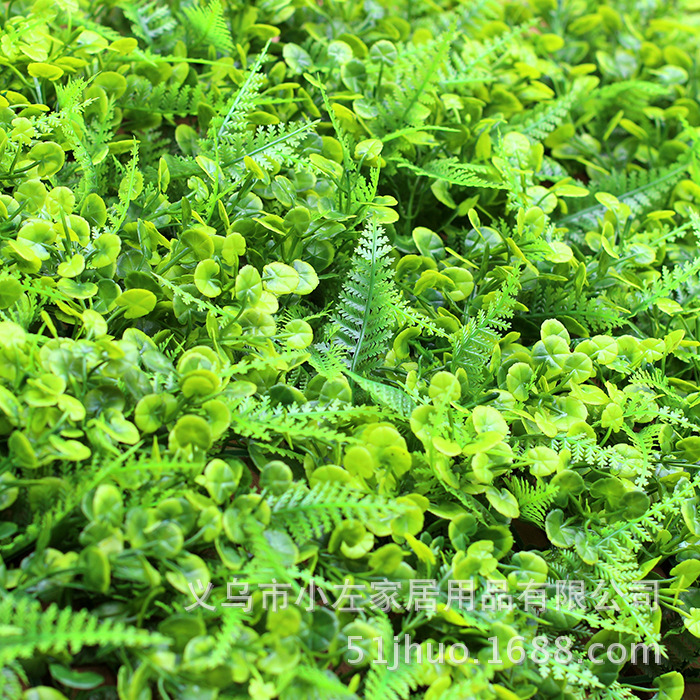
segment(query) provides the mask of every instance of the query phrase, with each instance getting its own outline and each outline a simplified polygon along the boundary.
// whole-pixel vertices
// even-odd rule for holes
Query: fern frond
[[[448,30],[433,40],[417,45],[404,45],[394,65],[391,85],[379,99],[374,100],[378,115],[373,124],[372,135],[383,139],[394,138],[398,132],[412,127],[423,126],[422,109],[434,96],[439,86],[440,77],[446,67],[452,40],[452,32]]]
[[[679,291],[682,287],[691,281],[695,281],[700,271],[700,256],[698,256],[682,265],[677,265],[672,269],[664,268],[661,278],[654,281],[644,290],[635,293],[634,298],[635,304],[630,311],[630,315],[634,316],[641,311],[649,308],[657,301]]]
[[[242,179],[244,175],[242,165],[246,156],[250,157],[264,169],[281,165],[300,164],[299,147],[307,132],[313,128],[319,121],[303,123],[295,122],[260,127],[253,136],[249,131],[234,132],[219,148],[220,166],[231,178]],[[194,158],[175,156],[171,154],[164,154],[170,173],[172,181],[202,175],[202,170]],[[204,152],[215,150],[213,138],[200,140],[200,146]]]
[[[134,34],[144,40],[147,44],[152,45],[162,37],[166,37],[176,30],[178,24],[168,5],[156,0],[148,2],[123,2],[120,6],[125,16],[132,22],[131,26]]]
[[[131,153],[131,157],[125,169],[126,174],[122,180],[118,190],[118,197],[119,201],[115,208],[115,212],[108,212],[112,225],[112,233],[117,233],[126,219],[128,208],[131,202],[139,180],[143,181],[143,177],[138,169],[138,142],[134,138]],[[120,170],[122,167],[115,158],[114,160]]]
[[[216,132],[218,138],[225,138],[227,133],[240,130],[245,127],[245,116],[255,108],[260,89],[264,81],[260,73],[260,69],[267,53],[270,42],[268,41],[252,66],[230,104],[226,114],[217,129],[218,119],[213,119],[209,129]]]
[[[604,116],[608,109],[617,111],[624,103],[625,113],[632,120],[643,115],[643,110],[654,100],[669,94],[669,86],[656,82],[632,79],[615,82],[598,88],[586,99],[585,106],[586,115]]]
[[[513,316],[519,284],[517,274],[509,274],[503,287],[496,293],[487,310],[481,309],[475,317],[468,319],[463,327],[450,337],[452,348],[451,371],[455,372],[460,366],[465,369],[473,395],[477,394],[483,382],[484,371],[498,338],[498,332],[507,329],[507,320]]]
[[[427,163],[424,167],[420,167],[399,157],[396,161],[398,167],[410,170],[416,174],[453,185],[464,187],[472,187],[498,189],[505,189],[505,184],[485,179],[478,173],[485,174],[491,170],[481,165],[461,163],[457,158],[438,158]]]
[[[506,204],[506,211],[511,212],[515,211],[518,207],[525,208],[529,206],[526,188],[533,184],[533,173],[521,163],[520,158],[517,154],[513,154],[505,145],[504,139],[499,135],[495,143],[493,163],[501,174],[505,188],[508,192]]]
[[[627,464],[628,460],[618,451],[610,447],[602,447],[593,439],[581,437],[573,438],[563,436],[551,441],[549,446],[557,452],[565,448],[569,449],[571,453],[570,461],[572,465],[580,464],[612,471],[618,470]]]
[[[528,31],[536,24],[536,20],[530,20],[500,35],[483,41],[477,41],[473,40],[466,42],[461,51],[452,53],[448,64],[446,65],[440,87],[449,87],[491,79],[490,66],[486,61],[500,52],[500,59],[505,56],[510,45],[522,34]]]
[[[61,108],[58,117],[59,123],[68,144],[73,150],[79,169],[83,171],[84,178],[80,185],[77,201],[81,202],[88,194],[97,190],[98,182],[96,167],[84,140],[86,131],[82,115],[83,110],[93,100],[82,100],[82,93],[87,84],[83,79],[79,78],[69,81],[65,86],[57,85],[56,90],[58,101]]]
[[[475,2],[460,6],[454,8],[455,15],[458,17],[457,25],[457,29],[464,32],[469,36],[480,31],[484,24],[497,18],[501,10],[497,0],[475,0]],[[435,19],[438,21],[442,19],[443,23],[447,23],[449,19],[438,14]]]
[[[393,386],[376,381],[368,379],[350,371],[346,371],[345,374],[354,380],[373,400],[382,405],[393,410],[404,419],[408,419],[417,405],[416,401],[403,390],[398,387]]]
[[[340,345],[327,343],[318,343],[308,348],[310,356],[308,361],[318,374],[322,375],[328,379],[332,379],[341,376],[345,368],[344,355],[344,350]]]
[[[554,100],[541,103],[533,109],[520,114],[511,120],[508,130],[514,130],[526,135],[536,141],[542,141],[563,122],[570,113],[579,98],[579,90],[572,89],[566,94]]]
[[[354,262],[342,289],[333,319],[337,325],[337,330],[331,341],[341,346],[346,352],[348,368],[353,372],[367,370],[378,364],[382,355],[387,351],[389,341],[394,331],[395,317],[392,308],[399,303],[399,293],[395,287],[388,257],[392,249],[382,230],[372,219],[367,226],[356,248]]]
[[[414,124],[421,119],[416,113],[416,107],[424,102],[431,85],[436,82],[440,68],[448,56],[451,43],[449,32],[431,41],[413,48],[412,55],[407,54],[400,64],[402,69],[397,77],[397,84],[401,86],[401,93],[398,100],[392,105],[391,110],[384,110],[380,117],[384,119],[385,123],[392,128],[403,127],[407,124]]]
[[[117,106],[127,109],[131,112],[144,112],[171,117],[183,117],[197,114],[197,105],[206,99],[206,91],[199,83],[195,86],[174,84],[160,83],[154,86],[149,80],[137,74],[129,84],[127,90],[117,102]]]
[[[0,669],[0,698],[9,700],[13,698],[20,698],[23,693],[23,688],[28,686],[29,682],[26,673],[20,663],[13,662]]]
[[[304,484],[295,484],[278,497],[268,496],[267,501],[271,508],[272,520],[276,525],[286,528],[294,539],[301,542],[320,537],[323,533],[329,531],[344,519],[348,518],[391,517],[402,512],[402,506],[386,498],[352,489],[338,482],[321,482],[309,490]]]
[[[558,491],[557,487],[551,482],[544,482],[539,480],[534,484],[520,477],[513,476],[505,482],[508,488],[516,498],[519,506],[521,519],[529,521],[543,527],[548,508],[552,503]]]
[[[231,402],[233,431],[240,436],[258,441],[266,442],[276,439],[284,439],[291,447],[295,442],[318,441],[333,445],[353,444],[358,439],[334,427],[340,424],[347,424],[361,418],[381,418],[385,412],[374,406],[354,406],[348,407],[336,401],[320,406],[314,403],[271,406],[269,396],[261,400],[251,397]]]
[[[598,192],[608,192],[630,207],[633,216],[640,216],[656,206],[663,204],[671,189],[682,177],[688,166],[689,158],[681,158],[681,163],[660,169],[636,170],[629,173],[615,173],[594,183],[595,187],[589,187],[592,196]],[[604,205],[596,203],[581,209],[558,220],[556,226],[587,228],[596,226],[606,209]]]
[[[543,663],[537,665],[537,669],[543,678],[552,678],[559,682],[568,682],[573,687],[584,689],[602,688],[603,684],[591,668],[590,662],[580,653],[572,653],[573,658],[565,663],[560,662],[553,654]],[[527,653],[531,653],[530,649],[535,649],[531,642],[526,645]]]
[[[592,333],[599,332],[608,332],[623,325],[629,313],[628,309],[615,305],[607,298],[603,296],[587,297],[583,295],[578,296],[572,293],[571,289],[559,287],[549,284],[543,284],[538,289],[531,310],[530,318],[538,320],[544,320],[548,318],[563,318],[570,317],[586,328]]]
[[[558,181],[570,177],[569,173],[559,162],[552,158],[545,155],[542,159],[541,168],[535,173],[539,180],[547,180]]]
[[[373,664],[365,679],[365,700],[403,700],[409,697],[410,693],[418,686],[423,673],[422,664],[410,658],[407,663],[405,658],[406,650],[403,645],[398,646],[398,660],[394,658],[394,644],[391,633],[384,636],[384,655],[388,663],[385,665]]]
[[[632,690],[624,686],[618,681],[614,681],[611,685],[601,689],[597,689],[589,693],[587,696],[589,700],[635,700],[639,697]]]
[[[310,666],[305,664],[300,664],[294,668],[294,674],[296,679],[306,685],[306,688],[300,687],[298,682],[296,686],[299,692],[305,697],[312,697],[318,700],[357,700],[357,695],[349,691],[346,685],[340,681],[338,677],[329,670],[323,670],[314,666]]]
[[[264,168],[270,168],[274,161],[275,168],[281,165],[288,165],[298,159],[298,149],[307,132],[315,126],[317,122],[300,123],[290,122],[286,124],[272,124],[260,127],[252,138],[247,133],[236,137],[232,137],[230,146],[226,144],[221,150],[222,162],[222,169],[226,169],[243,162],[245,156],[249,157]],[[189,174],[196,174],[201,170],[195,165],[195,169]]]
[[[67,650],[74,654],[84,647],[92,645],[139,648],[146,648],[169,643],[169,637],[108,619],[101,620],[85,610],[75,611],[68,608],[61,609],[54,602],[43,611],[39,601],[16,595],[8,594],[0,602],[0,625],[4,628],[0,644],[0,666],[6,666],[16,660],[30,658],[37,654],[49,654],[56,656]]]
[[[466,679],[461,678],[455,681],[447,688],[440,693],[440,700],[464,700],[464,698],[477,698],[483,691],[485,685],[488,681],[484,678],[482,673],[478,673],[474,670],[473,676]]]
[[[200,670],[209,670],[225,664],[230,661],[232,651],[235,647],[240,632],[244,627],[244,621],[247,615],[241,607],[222,607],[223,614],[220,628],[215,638],[215,643],[205,656],[199,657],[197,665]]]
[[[639,369],[633,372],[630,378],[631,384],[656,390],[668,401],[680,409],[690,408],[687,401],[677,393],[677,389],[671,386],[668,380],[659,367],[653,367],[648,370]]]
[[[223,8],[220,0],[211,0],[205,7],[201,7],[198,3],[182,9],[185,17],[185,25],[194,38],[195,45],[204,46],[212,46],[224,54],[231,54],[233,50],[233,41],[228,27],[224,19]]]

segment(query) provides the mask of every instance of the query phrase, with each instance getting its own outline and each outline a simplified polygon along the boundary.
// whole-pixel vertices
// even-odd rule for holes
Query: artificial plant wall
[[[700,644],[699,373],[698,14],[694,3],[563,1],[506,2],[282,0],[239,2],[12,1],[2,5],[0,24],[0,686],[8,699],[283,698],[571,699],[648,698],[678,700],[697,673]],[[468,649],[469,660],[433,663],[421,656],[430,645]],[[594,645],[627,653],[626,663],[591,655]],[[659,650],[648,658],[628,658],[637,644]],[[585,597],[566,607],[572,583]],[[357,610],[338,602],[352,591]]]

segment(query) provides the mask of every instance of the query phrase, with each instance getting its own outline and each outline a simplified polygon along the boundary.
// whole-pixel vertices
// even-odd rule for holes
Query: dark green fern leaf
[[[566,94],[555,100],[541,103],[532,110],[520,114],[510,122],[508,130],[512,130],[522,133],[536,141],[542,141],[564,121],[579,98],[579,90],[572,89]]]
[[[398,387],[393,386],[365,378],[352,372],[344,372],[351,378],[376,402],[395,411],[401,418],[408,419],[417,405],[416,401],[403,390]]]
[[[484,380],[484,371],[499,336],[499,332],[508,328],[508,321],[513,315],[518,289],[517,275],[510,274],[502,288],[491,302],[487,310],[482,309],[473,317],[469,319],[461,329],[450,337],[452,349],[451,371],[456,371],[460,366],[466,371],[472,395],[478,394]]]
[[[629,206],[634,216],[639,216],[654,207],[662,205],[671,189],[682,177],[688,166],[690,158],[686,157],[678,163],[661,169],[637,170],[627,173],[614,173],[610,176],[597,181],[591,189],[591,197],[582,198],[581,204],[589,201],[596,192],[606,192],[614,195],[623,203]],[[580,209],[558,220],[556,225],[583,229],[594,227],[606,211],[604,204],[595,203]]]

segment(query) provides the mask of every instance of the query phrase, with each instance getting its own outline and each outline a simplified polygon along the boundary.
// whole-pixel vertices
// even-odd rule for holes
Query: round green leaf
[[[227,462],[221,459],[214,459],[208,463],[202,476],[197,478],[198,483],[203,484],[209,493],[212,499],[217,503],[222,503],[233,495],[238,487],[245,465],[240,460],[232,459]]]
[[[549,378],[560,374],[564,367],[570,352],[567,341],[559,335],[548,335],[542,340],[537,342],[533,347],[532,354],[533,362],[537,365],[547,365],[546,376]]]
[[[121,248],[121,239],[116,234],[104,233],[97,238],[93,244],[94,252],[90,259],[90,267],[95,268],[101,268],[110,265],[116,261],[119,255]]]
[[[94,85],[101,87],[107,94],[109,96],[116,98],[122,97],[127,88],[127,82],[124,76],[119,73],[112,71],[103,71],[97,75],[94,81]]]
[[[50,177],[60,171],[64,164],[65,160],[65,155],[63,149],[56,143],[52,141],[46,141],[35,144],[28,152],[27,157],[34,161],[38,161],[38,172],[41,177]]]
[[[292,229],[297,235],[301,235],[307,230],[311,220],[310,211],[304,206],[298,206],[291,209],[284,218],[284,224],[288,229]]]
[[[295,291],[300,281],[300,277],[297,271],[292,267],[280,262],[274,262],[264,266],[263,271],[262,280],[265,288],[277,296],[292,293]]]
[[[6,309],[14,305],[21,296],[23,292],[23,289],[19,281],[13,278],[7,278],[0,280],[0,309]]]
[[[294,260],[292,264],[299,277],[299,281],[294,291],[296,294],[305,295],[310,293],[315,290],[319,283],[319,279],[313,266],[308,263],[301,260]]]
[[[247,305],[253,306],[260,300],[263,290],[263,286],[259,272],[252,265],[245,265],[239,272],[236,277],[235,288],[235,293],[236,299]]]
[[[444,256],[444,246],[442,241],[439,236],[429,229],[424,227],[418,227],[413,230],[412,236],[416,246],[421,255],[438,260]]]
[[[451,372],[441,371],[435,374],[432,378],[428,391],[430,398],[434,400],[438,399],[441,401],[458,401],[461,395],[461,387],[459,381]]]
[[[87,220],[90,225],[98,228],[105,225],[107,218],[107,213],[106,206],[103,199],[97,194],[93,192],[87,195],[81,207],[80,212],[81,216]]]
[[[211,259],[200,261],[195,269],[194,280],[197,289],[204,295],[211,298],[218,296],[222,290],[217,277],[220,270],[218,263]]]
[[[684,624],[693,636],[700,638],[700,608],[690,608],[688,612],[688,616],[683,619]]]
[[[27,65],[27,71],[32,77],[54,81],[59,79],[65,72],[60,67],[46,63],[40,62],[34,62]]]
[[[116,300],[116,305],[125,309],[124,318],[129,319],[137,318],[145,316],[151,313],[155,307],[157,302],[157,298],[153,292],[143,289],[131,289],[122,293]]]
[[[175,413],[177,406],[177,401],[171,394],[165,393],[147,395],[141,398],[135,407],[134,420],[137,426],[143,433],[150,433],[154,432],[164,425]]]
[[[478,406],[474,408],[472,415],[472,422],[477,433],[487,433],[495,432],[504,437],[508,434],[509,430],[508,425],[498,410],[490,406]]]
[[[308,52],[298,45],[290,42],[284,44],[283,55],[286,62],[293,74],[300,74],[309,69],[313,64],[312,60]]]
[[[377,139],[367,139],[358,143],[355,147],[354,153],[355,159],[361,161],[370,166],[375,166],[379,164],[379,158],[383,148],[383,145],[381,141]]]
[[[220,388],[221,384],[221,380],[214,372],[204,369],[198,369],[188,373],[182,378],[180,383],[183,395],[189,398],[197,398],[207,396],[216,393]]]
[[[523,453],[523,459],[528,465],[530,471],[534,476],[541,477],[551,474],[557,471],[561,463],[559,454],[552,449],[543,445],[529,448]]]
[[[59,264],[57,270],[58,274],[63,277],[72,278],[82,273],[85,268],[85,260],[83,256],[79,254],[75,254],[70,259]]]
[[[675,672],[669,672],[659,676],[653,681],[653,685],[659,689],[657,700],[683,700],[685,688],[684,679],[681,673]]]
[[[285,331],[287,335],[286,341],[289,347],[296,349],[303,349],[309,346],[313,341],[313,329],[307,322],[299,319],[295,319],[286,324]]]
[[[519,518],[520,512],[517,500],[506,488],[498,489],[494,487],[487,487],[485,494],[487,499],[494,509],[507,518]]]
[[[574,544],[576,532],[574,528],[569,526],[564,526],[564,515],[563,511],[559,509],[555,509],[548,514],[546,518],[545,525],[547,535],[552,544],[558,547],[568,548]]]
[[[207,421],[200,417],[195,415],[185,415],[178,420],[173,430],[173,435],[178,445],[182,447],[193,446],[205,450],[210,449],[212,442],[212,431]]]
[[[396,47],[389,40],[380,39],[373,44],[369,52],[369,56],[373,63],[380,64],[387,66],[391,66],[396,62],[398,54]]]
[[[72,299],[90,299],[98,293],[98,289],[97,285],[91,282],[85,282],[81,283],[69,278],[61,278],[57,284],[57,288]]]

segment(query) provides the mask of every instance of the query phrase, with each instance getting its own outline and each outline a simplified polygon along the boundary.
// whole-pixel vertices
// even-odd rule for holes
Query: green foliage
[[[387,258],[391,248],[381,229],[372,221],[363,234],[355,250],[353,264],[339,298],[333,319],[337,327],[331,341],[341,346],[348,355],[348,367],[352,372],[366,370],[380,363],[388,348],[388,342],[393,334],[395,323],[394,307],[400,307],[401,300],[394,285]]]
[[[336,482],[319,482],[311,491],[299,486],[286,490],[280,497],[273,500],[269,499],[273,521],[288,530],[294,539],[304,542],[321,536],[344,519],[353,517],[360,519],[391,516],[392,512],[400,513],[401,509],[396,507],[390,502],[385,502],[381,499],[361,492],[356,494]]]
[[[700,304],[697,40],[693,3],[505,2],[437,3],[144,0],[32,2],[14,0],[0,12],[0,694],[13,700],[110,698],[399,699],[631,698],[646,691],[658,700],[680,700],[700,653]],[[658,645],[659,657],[597,664],[588,652],[595,646]],[[560,588],[583,581],[586,605],[563,607]],[[655,586],[659,605],[636,604],[639,580]],[[471,662],[431,663],[438,646]],[[473,607],[455,593],[456,581],[474,587]],[[270,605],[272,584],[288,592],[288,605]],[[357,600],[355,610],[337,604],[344,585]],[[523,604],[526,588],[542,603],[535,611]],[[394,604],[375,604],[388,583]],[[428,583],[431,595],[418,606],[415,593]],[[494,585],[513,607],[495,603]]]

